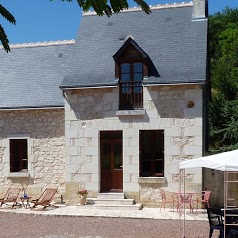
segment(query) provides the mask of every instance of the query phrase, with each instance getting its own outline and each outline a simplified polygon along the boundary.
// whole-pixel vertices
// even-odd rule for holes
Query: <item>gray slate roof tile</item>
[[[56,45],[54,46],[32,47],[12,48],[11,52],[7,54],[4,50],[0,50],[0,86],[1,90],[0,97],[0,109],[31,108],[54,107],[64,107],[64,102],[61,90],[58,88],[63,79],[68,67],[67,66],[72,45]],[[62,57],[58,57],[60,53],[64,55]]]

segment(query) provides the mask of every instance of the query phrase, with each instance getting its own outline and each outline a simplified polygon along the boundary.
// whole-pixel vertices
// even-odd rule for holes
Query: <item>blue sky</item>
[[[17,21],[17,26],[12,25],[2,18],[0,18],[0,24],[2,24],[7,34],[11,44],[33,42],[52,41],[70,39],[75,39],[80,23],[82,12],[75,0],[70,3],[59,0],[49,1],[51,0],[1,0],[1,4],[11,12],[15,17]],[[212,14],[221,10],[228,6],[232,8],[238,8],[238,0],[209,0],[209,13]],[[181,2],[186,2],[189,0],[147,0],[148,5],[154,5],[166,3]],[[130,6],[132,7],[136,5],[133,0],[129,0]]]

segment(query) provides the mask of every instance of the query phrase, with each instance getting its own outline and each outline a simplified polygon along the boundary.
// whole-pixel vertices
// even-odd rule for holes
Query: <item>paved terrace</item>
[[[118,210],[98,209],[94,209],[92,205],[74,206],[61,206],[57,208],[53,207],[50,207],[43,211],[41,207],[33,209],[20,207],[14,208],[12,209],[4,205],[0,208],[0,212],[16,213],[41,215],[56,216],[75,216],[98,217],[112,217],[117,218],[115,217],[126,218],[137,218],[156,219],[160,219],[164,220],[171,219],[180,220],[178,219],[184,220],[184,212],[180,216],[179,213],[168,208],[164,210],[159,208],[148,208],[146,207],[141,210]],[[187,208],[185,211],[185,220],[207,220],[206,210],[198,210],[198,212],[191,213]]]

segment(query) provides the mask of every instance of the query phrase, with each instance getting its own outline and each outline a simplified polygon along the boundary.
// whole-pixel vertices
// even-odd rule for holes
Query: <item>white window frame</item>
[[[4,171],[4,176],[7,177],[34,177],[33,162],[33,153],[32,155],[33,147],[33,139],[29,137],[31,136],[28,134],[9,134],[6,139],[3,140],[3,145],[5,148],[6,149],[3,157]],[[25,172],[10,172],[10,140],[12,139],[27,139],[28,162],[27,169],[29,171]]]

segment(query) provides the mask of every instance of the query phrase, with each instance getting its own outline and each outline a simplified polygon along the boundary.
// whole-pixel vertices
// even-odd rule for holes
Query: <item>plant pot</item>
[[[79,204],[81,205],[85,205],[86,201],[87,196],[86,198],[86,196],[82,196],[80,197],[79,198]]]

